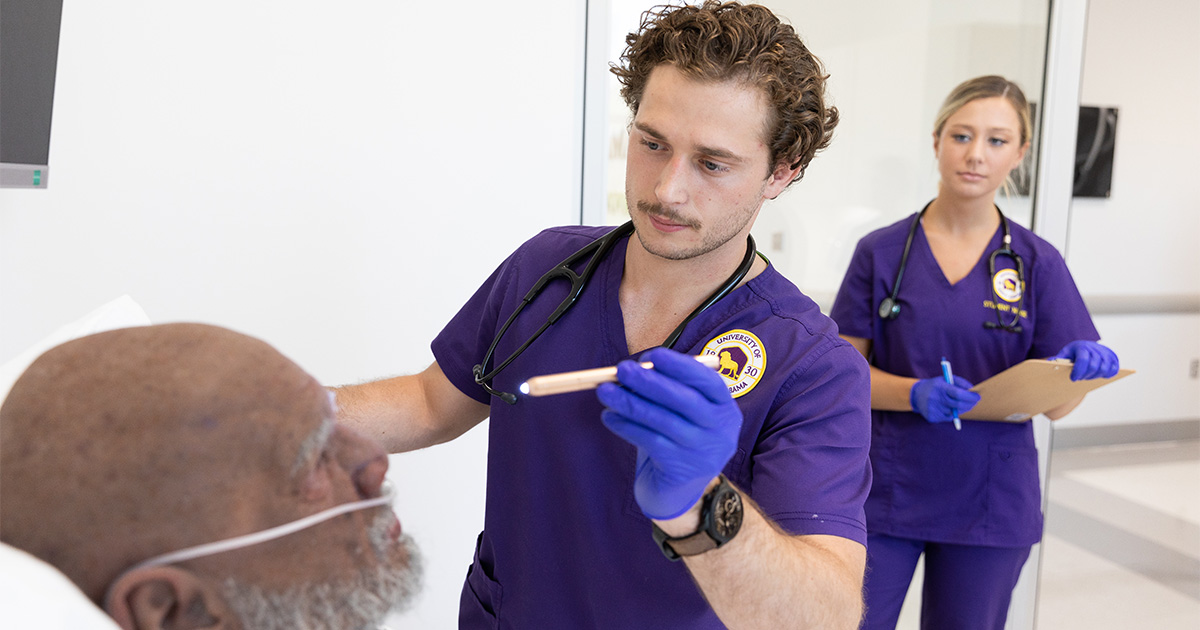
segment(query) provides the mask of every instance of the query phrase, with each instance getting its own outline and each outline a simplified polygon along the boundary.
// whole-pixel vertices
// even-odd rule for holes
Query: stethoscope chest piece
[[[901,309],[900,304],[890,296],[884,298],[879,305],[878,313],[880,318],[887,320],[895,319],[899,314]]]

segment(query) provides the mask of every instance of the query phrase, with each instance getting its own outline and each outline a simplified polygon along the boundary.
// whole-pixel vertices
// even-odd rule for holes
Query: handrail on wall
[[[1085,295],[1084,300],[1090,313],[1094,315],[1164,314],[1200,314],[1200,294],[1161,294],[1157,295]]]

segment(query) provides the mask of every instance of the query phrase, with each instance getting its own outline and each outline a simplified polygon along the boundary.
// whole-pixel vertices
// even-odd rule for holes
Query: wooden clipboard
[[[971,390],[981,395],[981,401],[968,412],[960,415],[962,419],[1013,422],[1023,422],[1039,414],[1082,396],[1088,392],[1135,373],[1130,369],[1120,369],[1115,376],[1108,378],[1074,381],[1069,378],[1073,363],[1065,360],[1053,360],[1028,359],[976,385]]]

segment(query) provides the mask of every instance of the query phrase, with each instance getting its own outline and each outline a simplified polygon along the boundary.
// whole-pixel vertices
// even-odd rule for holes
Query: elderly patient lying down
[[[0,410],[0,541],[54,566],[121,628],[369,629],[411,599],[419,584],[416,551],[390,508],[385,475],[389,463],[381,447],[337,423],[329,392],[295,364],[263,342],[226,329],[198,324],[172,324],[115,330],[70,341],[41,355],[16,382]],[[18,554],[7,548],[4,559]]]

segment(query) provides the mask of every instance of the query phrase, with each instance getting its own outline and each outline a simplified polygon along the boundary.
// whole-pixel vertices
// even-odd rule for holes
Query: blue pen
[[[950,363],[945,357],[941,357],[941,367],[944,378],[947,384],[954,385],[954,381]],[[952,410],[953,416],[953,420],[956,430],[961,430],[961,422],[956,408]]]

